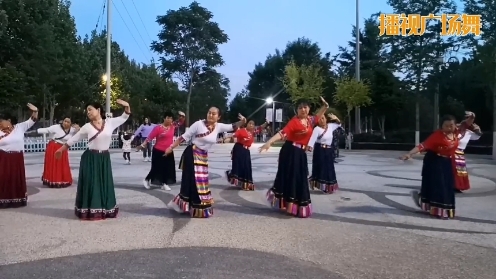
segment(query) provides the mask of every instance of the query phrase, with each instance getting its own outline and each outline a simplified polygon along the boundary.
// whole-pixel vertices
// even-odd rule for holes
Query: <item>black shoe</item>
[[[455,188],[455,193],[463,193],[463,191],[456,189]]]
[[[340,163],[336,160],[334,160],[334,163]]]

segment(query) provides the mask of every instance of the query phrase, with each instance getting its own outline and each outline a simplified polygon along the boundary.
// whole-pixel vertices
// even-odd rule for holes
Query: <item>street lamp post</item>
[[[272,105],[272,112],[271,116],[272,128],[272,134],[275,134],[275,103],[272,97],[270,97],[266,99],[266,103],[270,105],[271,103]]]
[[[106,104],[105,108],[107,113],[110,113],[110,108],[111,102],[110,98],[111,94],[111,43],[111,14],[112,0],[107,0],[107,29],[106,33],[107,37],[106,46]]]

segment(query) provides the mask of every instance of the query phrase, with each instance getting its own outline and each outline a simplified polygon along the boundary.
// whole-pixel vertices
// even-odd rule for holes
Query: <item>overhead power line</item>
[[[150,47],[149,44],[146,43],[141,34],[141,33],[137,27],[134,21],[132,16],[130,14],[126,6],[122,0],[121,1],[121,2],[126,12],[131,20],[131,22],[135,28],[137,30],[138,34],[147,50],[149,50]],[[151,41],[150,42],[151,44]]]
[[[132,0],[132,3],[135,9],[142,24],[145,30],[145,32],[147,35],[151,43],[153,41],[150,36],[145,24],[144,23],[140,14],[135,4],[134,0]]]
[[[96,25],[95,26],[95,30],[99,31],[98,30],[99,24],[100,24],[100,20],[103,20],[105,10],[106,6],[106,0],[103,0],[102,3],[102,9],[101,7],[102,12],[99,14]]]
[[[129,27],[121,14],[118,9],[113,0],[112,2],[113,6],[117,12],[117,13],[123,22],[129,33],[133,39],[144,56],[148,61],[151,61],[147,55],[145,54],[140,46],[140,45],[131,31]]]

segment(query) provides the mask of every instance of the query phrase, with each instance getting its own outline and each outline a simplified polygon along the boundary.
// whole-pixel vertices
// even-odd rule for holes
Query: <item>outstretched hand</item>
[[[401,155],[400,160],[406,161],[410,159],[411,157],[411,155],[407,154],[406,154],[402,156]]]
[[[259,153],[261,153],[267,151],[268,151],[269,147],[270,149],[271,144],[268,142],[266,143],[259,148]]]

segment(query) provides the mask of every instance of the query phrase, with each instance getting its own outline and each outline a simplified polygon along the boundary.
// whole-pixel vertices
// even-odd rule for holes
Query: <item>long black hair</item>
[[[145,117],[144,119],[143,117],[143,121],[142,125],[149,125],[150,126],[151,125],[151,121],[149,117]],[[148,119],[148,123],[145,122],[145,119]]]
[[[99,109],[100,111],[100,115],[102,119],[106,119],[105,109],[104,108],[100,103],[96,102],[92,102],[85,105],[85,109],[86,109],[90,106],[91,106],[96,109]]]

